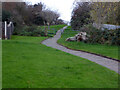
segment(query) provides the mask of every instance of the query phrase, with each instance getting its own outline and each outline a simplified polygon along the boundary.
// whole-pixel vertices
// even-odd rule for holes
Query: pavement
[[[119,70],[120,68],[118,67],[120,64],[120,62],[116,61],[106,58],[99,56],[84,52],[80,51],[72,50],[58,44],[57,41],[57,40],[61,38],[61,34],[67,27],[67,26],[62,29],[58,30],[58,31],[54,37],[48,39],[43,41],[42,44],[46,45],[46,46],[50,47],[63,51],[67,53],[69,53],[73,55],[81,57],[89,60],[103,66],[120,74]]]

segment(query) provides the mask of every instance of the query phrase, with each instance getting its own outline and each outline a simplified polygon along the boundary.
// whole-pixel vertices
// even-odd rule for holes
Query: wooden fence
[[[8,40],[6,39],[11,39],[11,36],[14,30],[14,26],[12,22],[11,23],[10,21],[8,25],[6,21],[2,23],[2,36],[0,36],[0,38],[4,39]]]

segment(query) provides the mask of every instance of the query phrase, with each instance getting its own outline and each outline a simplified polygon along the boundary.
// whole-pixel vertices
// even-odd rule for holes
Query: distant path
[[[119,62],[112,60],[99,56],[84,52],[74,50],[68,49],[65,47],[58,44],[57,45],[57,40],[60,39],[61,35],[61,32],[65,31],[63,30],[67,28],[67,26],[57,32],[55,36],[53,38],[49,38],[49,39],[43,41],[42,44],[43,44],[50,47],[63,51],[77,56],[87,59],[101,65],[110,69],[118,73],[118,63],[120,63],[120,62]],[[119,73],[120,75],[120,72]]]

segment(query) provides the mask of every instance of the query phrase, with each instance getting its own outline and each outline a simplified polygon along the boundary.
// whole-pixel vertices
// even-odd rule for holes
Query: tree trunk
[[[46,25],[44,20],[44,28],[45,36],[47,36],[48,32],[47,34],[47,30]]]
[[[47,34],[47,29],[45,25],[45,36],[47,36],[48,32]]]
[[[47,26],[48,24],[48,30],[50,30],[50,23],[48,21]]]
[[[48,30],[50,30],[50,25],[48,25]]]

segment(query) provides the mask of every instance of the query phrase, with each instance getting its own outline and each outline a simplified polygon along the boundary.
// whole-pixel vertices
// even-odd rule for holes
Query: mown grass
[[[59,43],[72,49],[80,50],[87,51],[89,52],[98,54],[106,56],[113,58],[118,59],[118,46],[107,45],[97,44],[92,44],[80,42],[66,42],[65,40],[69,37],[71,37],[78,33],[80,31],[73,31],[71,30],[71,26],[69,26],[64,32],[61,37],[58,41],[58,43]]]
[[[2,80],[3,78],[2,84],[3,88],[117,88],[118,86],[118,75],[117,73],[97,64],[82,58],[63,52],[46,46],[39,43],[43,40],[47,38],[45,37],[37,37],[17,36],[12,36],[12,40],[3,40],[2,43],[2,49],[3,47],[2,54],[2,69],[3,73]]]

